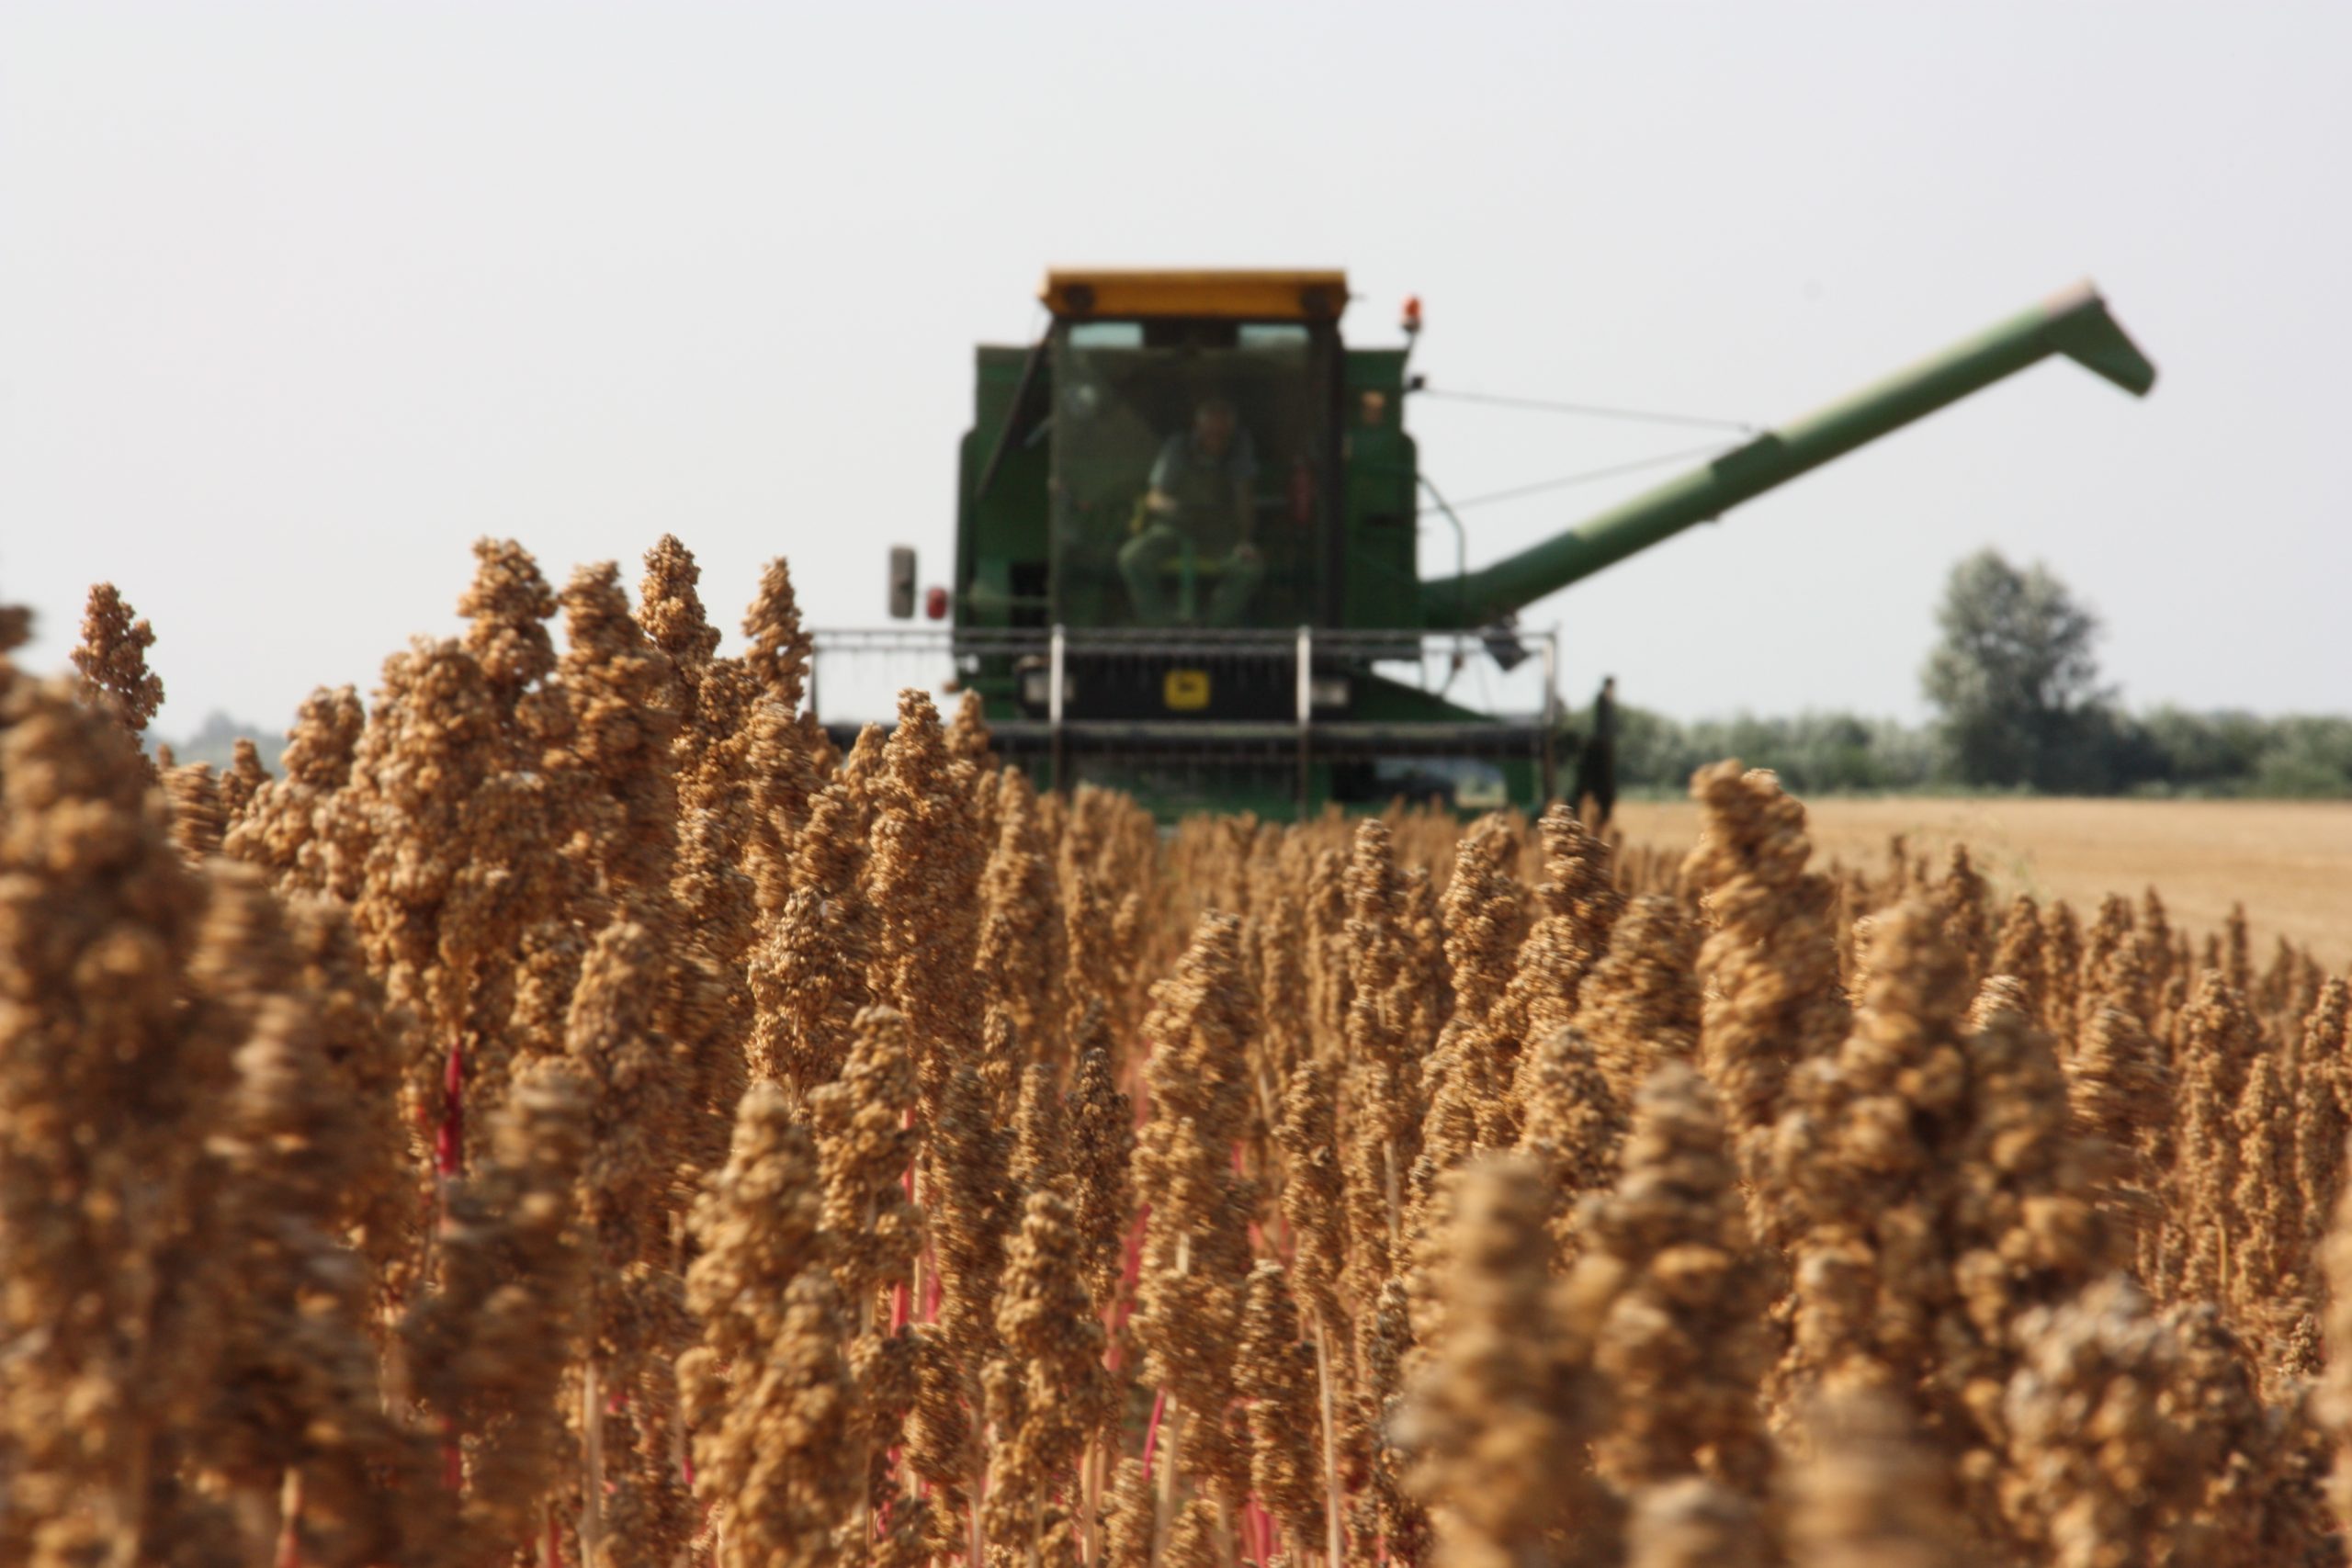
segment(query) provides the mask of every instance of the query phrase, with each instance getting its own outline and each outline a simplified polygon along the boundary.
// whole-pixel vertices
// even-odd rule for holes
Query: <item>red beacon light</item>
[[[945,619],[948,614],[949,599],[947,590],[942,586],[933,586],[926,591],[924,602],[924,612],[928,619],[937,621]]]
[[[1422,306],[1419,295],[1409,295],[1403,303],[1401,324],[1403,332],[1408,336],[1416,335],[1422,328]]]

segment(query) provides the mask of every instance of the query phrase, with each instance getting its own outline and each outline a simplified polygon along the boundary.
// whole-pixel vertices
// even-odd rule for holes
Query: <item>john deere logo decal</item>
[[[1172,669],[1166,672],[1163,692],[1165,705],[1172,711],[1193,711],[1204,708],[1209,704],[1211,688],[1207,671],[1193,669]]]

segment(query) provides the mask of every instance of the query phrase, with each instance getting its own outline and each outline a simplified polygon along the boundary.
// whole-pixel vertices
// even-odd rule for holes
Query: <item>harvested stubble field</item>
[[[2201,930],[2221,929],[2241,905],[2250,914],[2256,942],[2267,947],[2280,937],[2308,948],[2333,972],[2352,967],[2352,802],[2104,800],[2027,798],[1831,798],[1807,802],[1809,833],[1817,852],[1843,863],[1882,866],[1894,836],[1939,864],[1954,844],[1966,844],[1996,890],[2095,907],[2104,894],[2159,887],[2174,918]],[[1617,818],[1631,841],[1663,846],[1687,845],[1700,830],[1699,812],[1691,802],[1621,802]]]
[[[2157,897],[2002,899],[1965,854],[1826,867],[1799,802],[1730,762],[1696,776],[1688,843],[1612,851],[1572,818],[1194,819],[1169,840],[1116,795],[1042,796],[995,763],[975,708],[945,723],[919,693],[842,756],[800,714],[808,645],[782,562],[765,573],[740,655],[721,657],[684,548],[662,539],[633,604],[611,564],[551,588],[519,547],[484,541],[458,637],[396,652],[374,694],[315,693],[271,774],[250,747],[222,773],[139,753],[161,693],[150,631],[109,587],[94,591],[74,680],[40,681],[8,663],[25,618],[0,615],[0,1562],[90,1566],[1219,1568],[1309,1562],[1464,1568],[1894,1568],[2342,1563],[2352,1484],[2352,1211],[2343,1200],[2352,1072],[2346,983],[2299,945],[2257,953],[2242,921],[2193,931]]]

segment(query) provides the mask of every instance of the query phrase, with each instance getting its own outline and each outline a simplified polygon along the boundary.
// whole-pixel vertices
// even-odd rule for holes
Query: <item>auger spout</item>
[[[2063,355],[2138,397],[2154,385],[2157,370],[2127,336],[2094,288],[2086,281],[1837,403],[1755,439],[1588,521],[1501,561],[1456,577],[1426,581],[1419,595],[1425,626],[1434,629],[1476,628],[1492,624],[1532,603],[1985,388],[2054,355]]]

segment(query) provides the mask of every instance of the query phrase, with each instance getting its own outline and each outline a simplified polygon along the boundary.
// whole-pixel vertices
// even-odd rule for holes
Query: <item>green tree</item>
[[[2096,615],[2040,562],[2022,571],[1989,547],[1954,566],[1937,617],[1942,637],[1921,672],[1925,694],[1939,712],[1938,733],[1954,775],[1969,784],[2030,787],[2052,792],[2094,793],[2113,787],[2112,747],[2117,727],[2109,692],[2100,685],[2093,647],[2100,629]]]

